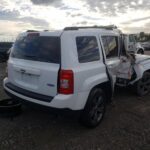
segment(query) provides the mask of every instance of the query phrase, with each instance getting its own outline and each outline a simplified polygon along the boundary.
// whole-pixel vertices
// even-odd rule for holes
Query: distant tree
[[[145,37],[145,33],[144,32],[140,32],[140,40],[142,41]]]
[[[143,37],[145,36],[145,33],[144,32],[140,32],[140,36]]]
[[[150,41],[150,34],[148,34],[147,37],[147,41]]]

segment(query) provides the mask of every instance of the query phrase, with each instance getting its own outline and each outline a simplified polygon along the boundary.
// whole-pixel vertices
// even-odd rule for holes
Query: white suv
[[[142,45],[138,42],[136,41],[135,36],[134,34],[129,34],[127,35],[126,36],[126,37],[128,41],[128,52],[131,53],[140,54],[144,54],[144,47],[142,47]]]
[[[94,28],[65,28],[64,30],[51,32],[47,31],[40,32],[30,31],[20,34],[16,40],[11,51],[10,57],[8,61],[8,76],[4,80],[4,88],[7,93],[13,97],[17,97],[24,100],[50,107],[62,109],[81,110],[80,121],[87,126],[94,127],[98,125],[102,119],[105,112],[105,103],[110,101],[112,96],[116,79],[116,74],[114,73],[120,62],[120,58],[119,58],[121,46],[120,37],[120,33],[116,30],[98,28]]]

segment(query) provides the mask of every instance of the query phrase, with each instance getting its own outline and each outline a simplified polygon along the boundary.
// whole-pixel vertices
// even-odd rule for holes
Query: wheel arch
[[[138,53],[140,51],[142,51],[142,54],[144,54],[144,49],[143,48],[139,48],[137,52]]]
[[[110,81],[107,81],[96,85],[90,90],[89,94],[90,96],[90,92],[91,93],[93,89],[98,88],[102,89],[104,93],[106,98],[106,102],[111,102],[112,97],[113,93],[111,86],[112,88],[111,83]],[[106,95],[106,93],[107,93],[107,94]],[[89,96],[88,95],[88,97],[89,97]]]
[[[144,70],[144,74],[146,72],[149,72],[150,74],[150,69],[145,71]]]
[[[148,72],[149,73],[150,73],[150,69],[144,70],[146,69],[140,69],[140,70],[136,68],[138,67],[133,68],[135,69],[136,76],[135,80],[131,81],[130,84],[133,85],[139,80],[143,77],[144,73]]]

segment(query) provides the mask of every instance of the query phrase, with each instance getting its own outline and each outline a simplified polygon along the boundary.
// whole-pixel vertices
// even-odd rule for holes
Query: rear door
[[[110,35],[102,35],[101,37],[101,41],[103,49],[105,55],[106,65],[110,80],[111,80],[112,84],[112,88],[114,89],[114,84],[115,86],[116,80],[117,70],[120,63],[119,54],[119,38],[118,36]]]
[[[60,36],[56,35],[49,36],[41,35],[38,33],[29,33],[25,36],[22,36],[17,39],[12,49],[12,50],[8,65],[8,69],[9,81],[16,86],[33,92],[49,96],[55,96],[57,93],[57,87],[58,73],[60,66]]]

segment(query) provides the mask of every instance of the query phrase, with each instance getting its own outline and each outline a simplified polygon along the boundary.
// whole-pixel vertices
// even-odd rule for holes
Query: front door
[[[105,58],[105,62],[106,66],[110,81],[111,81],[112,85],[112,90],[114,90],[114,88],[116,81],[117,71],[120,63],[119,54],[119,38],[118,36],[110,35],[112,36],[108,35],[105,35],[100,37],[101,41],[104,54]]]

